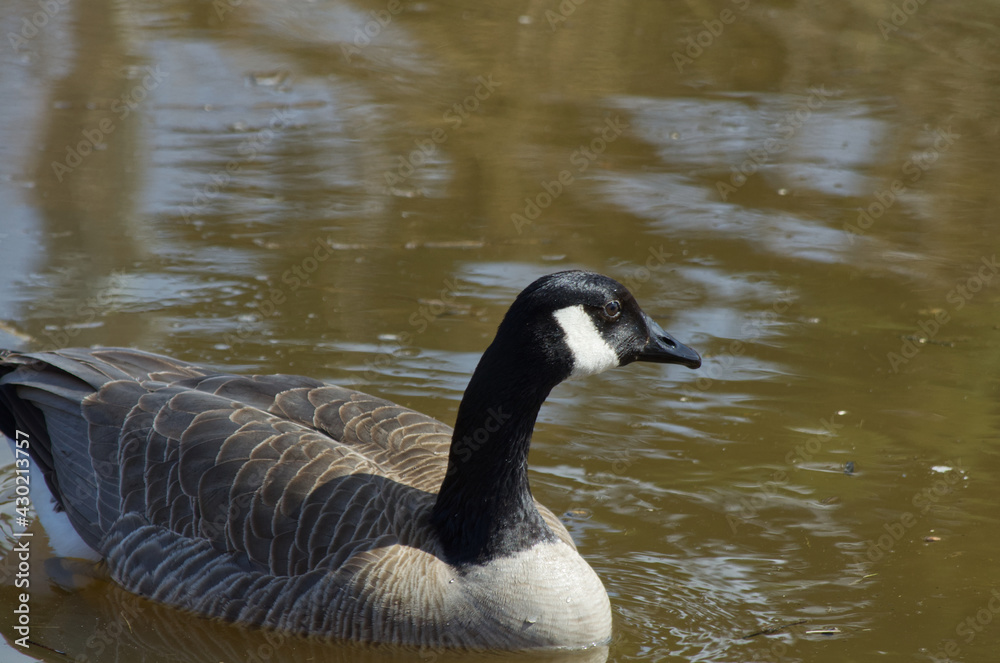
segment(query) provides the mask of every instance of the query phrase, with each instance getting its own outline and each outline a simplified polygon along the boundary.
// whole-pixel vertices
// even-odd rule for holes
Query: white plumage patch
[[[564,333],[566,343],[572,353],[573,367],[570,378],[577,378],[602,372],[611,368],[619,366],[619,360],[616,352],[599,333],[593,321],[581,304],[556,310],[554,316]]]

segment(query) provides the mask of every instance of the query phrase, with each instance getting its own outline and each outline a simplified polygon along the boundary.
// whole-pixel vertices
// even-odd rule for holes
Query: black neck
[[[495,342],[483,356],[466,390],[459,408],[450,451],[448,469],[433,511],[432,520],[450,562],[457,565],[482,564],[494,558],[514,554],[544,540],[554,540],[555,536],[544,522],[534,503],[528,483],[527,460],[533,429],[540,407],[557,380],[548,380],[531,372],[532,362],[518,352],[506,352]]]

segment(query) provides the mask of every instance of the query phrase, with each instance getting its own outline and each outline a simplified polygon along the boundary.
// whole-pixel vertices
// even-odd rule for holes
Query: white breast
[[[612,622],[609,598],[598,576],[573,548],[561,541],[540,543],[515,555],[494,560],[488,564],[470,571],[457,584],[466,595],[472,597],[491,622],[502,624],[513,633],[517,633],[534,646],[568,646],[578,648],[604,643],[611,638]]]

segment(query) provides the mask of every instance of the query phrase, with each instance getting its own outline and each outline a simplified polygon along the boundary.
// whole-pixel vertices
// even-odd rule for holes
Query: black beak
[[[676,340],[657,323],[643,312],[643,318],[649,334],[649,339],[646,345],[637,353],[636,360],[656,363],[679,364],[695,369],[701,367],[701,357],[696,351]]]

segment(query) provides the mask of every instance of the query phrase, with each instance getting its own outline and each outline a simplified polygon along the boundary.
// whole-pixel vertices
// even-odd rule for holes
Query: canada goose
[[[582,648],[610,640],[612,620],[608,596],[599,578],[579,555],[567,531],[550,510],[532,500],[526,461],[534,423],[544,399],[558,383],[637,361],[701,366],[699,354],[671,337],[641,310],[631,293],[617,281],[593,272],[565,271],[540,278],[518,295],[476,368],[459,407],[454,430],[432,418],[387,401],[310,378],[286,375],[243,377],[136,350],[112,348],[0,354],[0,430],[10,439],[28,434],[31,454],[58,506],[87,553],[104,560],[112,577],[128,590],[183,609],[236,622],[334,638],[430,646],[505,649],[545,647]]]

